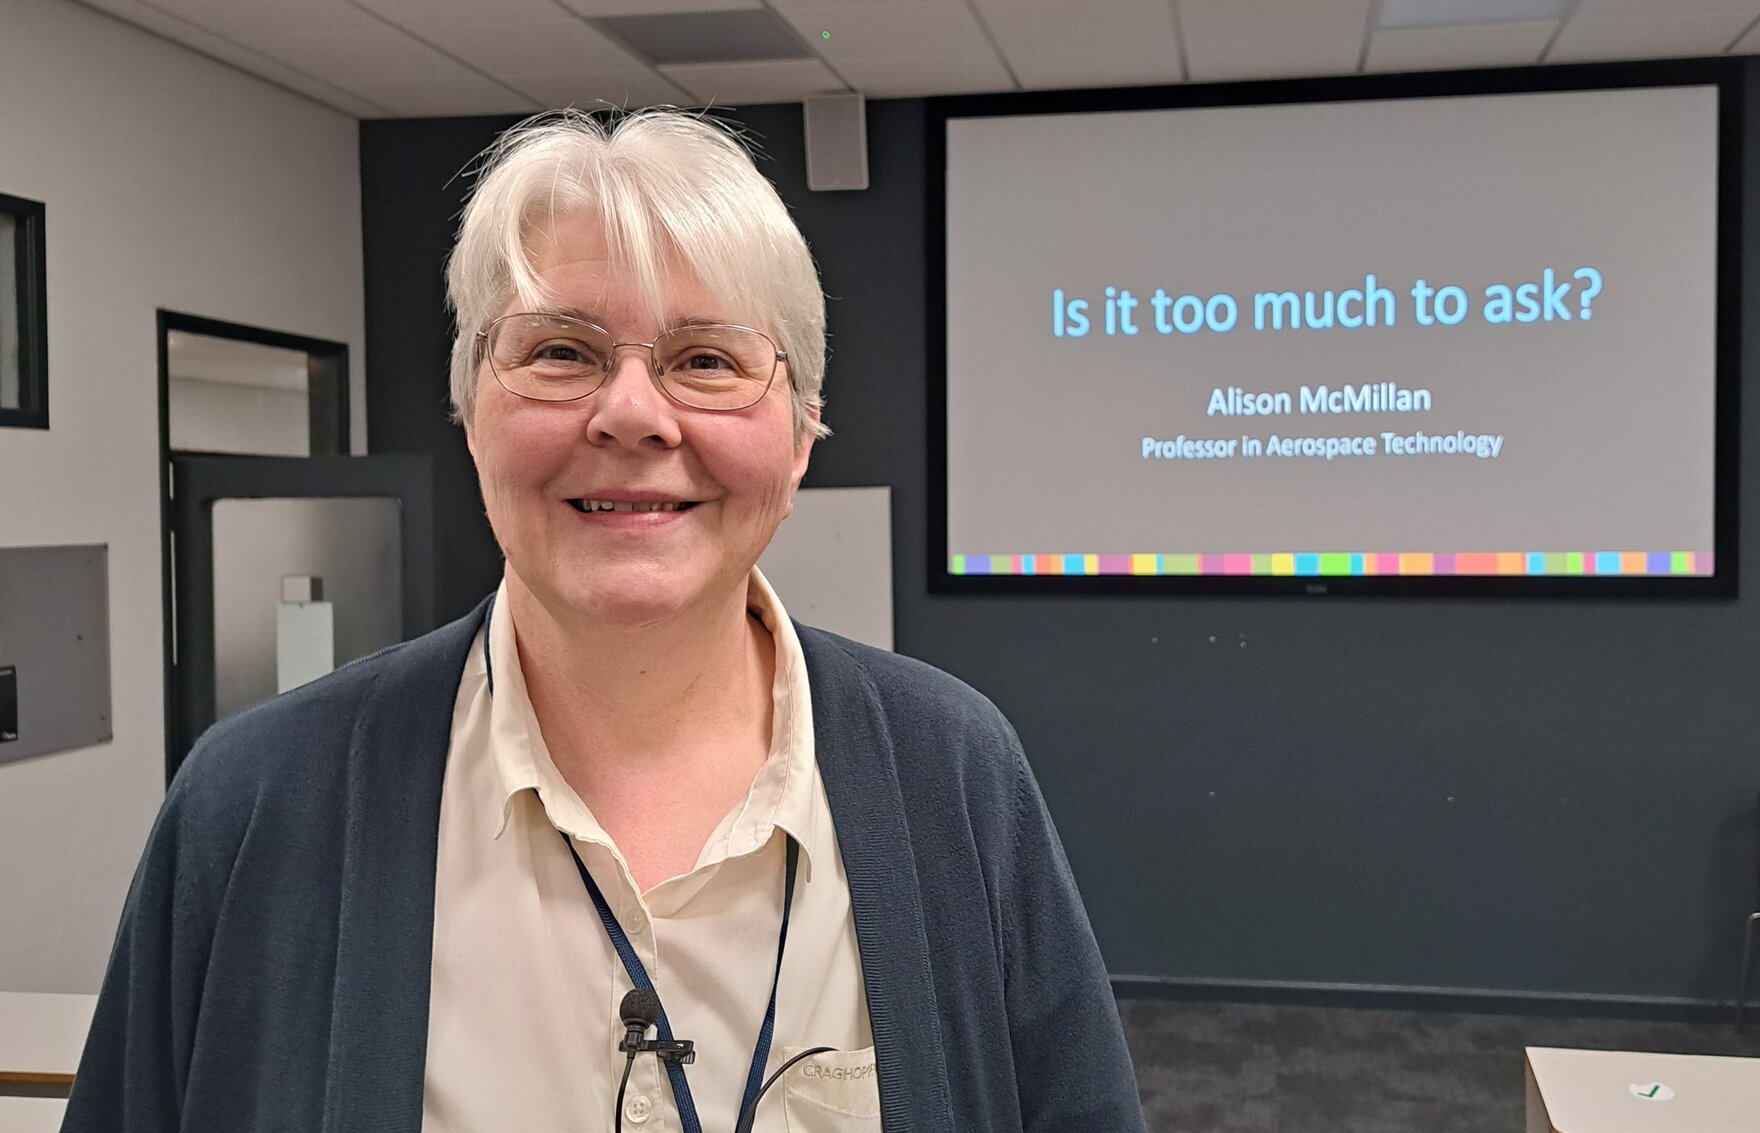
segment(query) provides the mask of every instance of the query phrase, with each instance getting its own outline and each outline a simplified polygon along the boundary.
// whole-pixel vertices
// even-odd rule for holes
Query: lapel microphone
[[[687,1063],[695,1061],[691,1042],[676,1040],[672,1043],[647,1039],[647,1032],[656,1025],[661,1009],[659,997],[651,990],[636,988],[627,993],[620,1003],[619,1016],[627,1031],[616,1047],[627,1055],[615,1102],[615,1129],[621,1133],[627,1084],[637,1052],[652,1050],[664,1061]],[[756,1117],[758,1102],[788,1069],[807,1058],[820,1053],[837,1053],[837,1048],[818,1046],[802,1051],[786,1061],[764,1081],[756,1095],[743,1105],[737,1117],[736,1133],[751,1133]]]
[[[626,1029],[626,1033],[617,1048],[632,1057],[643,1047],[648,1030],[656,1025],[661,1007],[657,994],[651,990],[637,988],[630,991],[622,999],[619,1010],[620,1018]]]
[[[657,1024],[662,1008],[658,995],[650,989],[634,988],[620,1002],[619,1017],[626,1030],[616,1049],[625,1053],[626,1059],[615,1102],[615,1129],[620,1133],[622,1129],[624,1101],[629,1077],[637,1054],[646,1051],[653,1051],[663,1063],[684,1065],[695,1061],[694,1044],[688,1040],[647,1039],[647,1032]]]
[[[622,1133],[624,1103],[627,1085],[637,1053],[647,1046],[647,1032],[656,1025],[661,1009],[661,1003],[656,993],[651,990],[637,988],[627,993],[620,1003],[619,1016],[627,1031],[617,1048],[627,1055],[617,1092],[614,1113],[614,1125],[617,1133]]]

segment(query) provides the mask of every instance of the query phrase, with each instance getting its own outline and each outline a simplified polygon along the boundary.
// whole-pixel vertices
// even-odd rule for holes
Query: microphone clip
[[[662,1061],[684,1065],[692,1064],[695,1058],[694,1043],[689,1040],[666,1040],[662,1039],[644,1040],[639,1029],[632,1026],[618,1045],[618,1050],[631,1056],[643,1052],[654,1052]]]
[[[672,1040],[654,1039],[643,1043],[640,1049],[654,1052],[661,1061],[672,1064],[685,1065],[693,1063],[695,1059],[694,1043],[689,1040]]]
[[[646,1040],[646,1033],[663,1017],[660,1000],[651,988],[633,989],[626,994],[620,1006],[619,1014],[626,1032],[616,1048],[626,1054],[632,1065],[636,1053],[653,1052],[663,1061],[673,1064],[684,1065],[693,1063],[695,1058],[694,1045],[690,1040],[662,1039]]]
[[[663,1061],[687,1065],[693,1063],[695,1058],[694,1043],[689,1040],[666,1040],[662,1039],[644,1040],[638,1028],[632,1027],[618,1045],[618,1050],[632,1056],[642,1052],[653,1052]]]

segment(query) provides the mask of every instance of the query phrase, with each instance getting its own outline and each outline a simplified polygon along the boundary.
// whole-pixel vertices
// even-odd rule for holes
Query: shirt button
[[[637,1095],[626,1102],[624,1112],[625,1119],[635,1124],[641,1124],[646,1122],[653,1113],[653,1104],[650,1098],[645,1095]]]
[[[647,928],[647,918],[638,910],[632,910],[625,916],[624,927],[628,933],[634,935],[641,935]]]

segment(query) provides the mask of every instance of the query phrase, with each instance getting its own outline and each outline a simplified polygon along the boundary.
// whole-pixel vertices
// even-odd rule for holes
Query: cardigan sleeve
[[[812,671],[815,736],[845,860],[862,868],[849,871],[859,937],[864,896],[871,916],[879,903],[856,884],[881,880],[907,891],[884,906],[900,915],[865,927],[871,942],[886,946],[884,956],[863,955],[871,1008],[904,999],[934,1015],[925,1022],[888,1010],[888,1034],[895,1047],[903,1036],[912,1048],[893,1052],[890,1081],[880,1011],[874,1011],[882,1097],[910,1127],[1060,1133],[1076,1130],[1145,1133],[1139,1094],[1110,982],[1060,841],[1015,731],[995,704],[956,678],[915,660],[807,629],[800,634]],[[888,775],[895,775],[899,812],[888,813]],[[912,948],[926,947],[920,972]],[[930,984],[918,995],[912,981],[925,978]]]
[[[210,782],[196,788],[200,744],[169,789],[131,884],[62,1126],[63,1133],[167,1133],[180,1129],[208,954],[240,834],[235,807],[218,806]]]
[[[1008,732],[1013,768],[1013,796],[1006,890],[1002,893],[1004,982],[1019,1101],[1025,1133],[1055,1133],[1080,1128],[1135,1133],[1145,1129],[1134,1073],[1110,981],[1064,851],[1034,777],[1011,727]]]

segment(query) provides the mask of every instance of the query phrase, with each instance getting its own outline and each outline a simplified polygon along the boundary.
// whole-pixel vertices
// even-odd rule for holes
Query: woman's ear
[[[821,420],[819,407],[809,407],[807,411],[808,427],[802,429],[797,444],[793,467],[792,488],[797,491],[807,469],[812,448],[816,438],[815,428]]]

